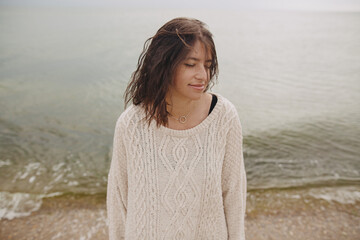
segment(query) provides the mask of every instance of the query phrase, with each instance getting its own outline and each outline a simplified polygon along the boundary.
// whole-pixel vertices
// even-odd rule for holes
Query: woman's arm
[[[125,223],[127,211],[127,193],[128,189],[127,184],[127,169],[126,156],[124,144],[122,138],[122,133],[124,129],[120,123],[119,118],[116,124],[114,136],[113,141],[113,147],[112,158],[109,172],[108,176],[107,195],[107,209],[109,232],[109,240],[119,240],[125,238]]]
[[[245,218],[247,185],[243,154],[243,140],[241,123],[236,112],[236,114],[231,122],[230,128],[227,137],[226,149],[222,172],[222,187],[224,210],[227,224],[228,236],[228,240],[245,240],[245,226],[244,222]]]

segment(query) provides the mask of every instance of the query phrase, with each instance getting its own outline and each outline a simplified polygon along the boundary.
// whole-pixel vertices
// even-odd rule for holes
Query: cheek
[[[184,70],[182,71],[180,73],[180,71],[177,73],[175,78],[174,79],[174,85],[180,87],[188,84],[191,79],[191,74],[189,74],[189,71]]]

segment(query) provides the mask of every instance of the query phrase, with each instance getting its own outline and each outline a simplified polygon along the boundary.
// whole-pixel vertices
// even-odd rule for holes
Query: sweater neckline
[[[195,134],[208,127],[211,122],[216,118],[223,104],[223,100],[222,96],[216,93],[210,93],[216,95],[218,99],[217,103],[209,115],[201,122],[197,125],[193,127],[188,129],[178,130],[169,128],[161,125],[158,129],[167,135],[175,136],[180,137],[184,137],[189,136]],[[152,125],[152,126],[156,128],[156,125],[153,120]]]

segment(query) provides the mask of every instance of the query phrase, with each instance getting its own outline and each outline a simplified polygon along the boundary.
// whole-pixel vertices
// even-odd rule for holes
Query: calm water
[[[1,7],[0,13],[0,217],[10,218],[26,214],[40,206],[42,197],[70,192],[78,194],[105,193],[111,153],[113,132],[116,119],[123,110],[122,94],[136,63],[144,42],[149,37],[164,23],[173,17],[188,16],[199,18],[208,24],[215,37],[220,65],[219,84],[212,90],[227,97],[236,105],[244,128],[244,149],[249,191],[272,188],[319,187],[330,190],[320,193],[327,198],[333,197],[338,201],[349,199],[360,201],[360,13],[234,12],[194,11],[127,11],[120,9],[85,9],[11,8]],[[336,194],[331,189],[337,186],[347,191]]]

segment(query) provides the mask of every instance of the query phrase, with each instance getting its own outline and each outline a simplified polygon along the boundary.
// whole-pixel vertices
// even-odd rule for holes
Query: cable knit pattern
[[[145,113],[140,106],[131,105],[121,114],[116,123],[111,164],[108,177],[107,200],[107,209],[110,240],[208,240],[245,240],[244,222],[246,203],[246,176],[244,167],[241,124],[236,109],[233,104],[221,95],[217,94],[218,101],[211,113],[198,125],[190,129],[182,130],[175,130],[162,126],[158,128],[153,120],[149,127],[144,119]]]

